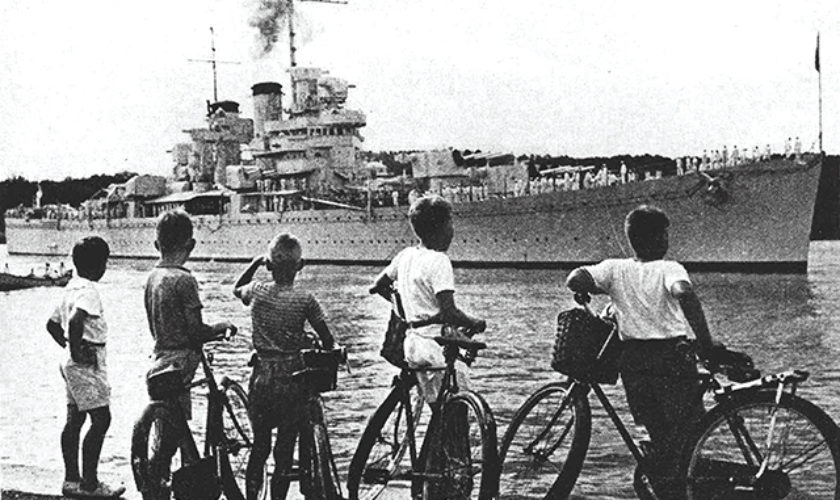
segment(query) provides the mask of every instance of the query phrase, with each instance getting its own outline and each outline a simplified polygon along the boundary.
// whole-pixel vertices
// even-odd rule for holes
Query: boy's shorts
[[[182,373],[184,386],[192,382],[197,368],[200,361],[200,352],[193,350],[186,349],[182,350],[171,350],[156,352],[154,362],[152,367],[146,374],[147,379],[161,372],[174,369]],[[178,402],[187,420],[191,420],[191,396],[190,391],[185,390],[178,395]]]
[[[443,354],[443,347],[432,338],[427,337],[428,333],[421,333],[416,330],[409,330],[404,341],[404,352],[407,365],[412,369],[433,368],[440,368],[445,367],[445,358]],[[417,371],[416,375],[421,393],[427,403],[431,404],[436,401],[444,375],[443,371]],[[460,389],[470,389],[470,383],[467,365],[460,361],[456,361],[456,378]],[[439,335],[440,325],[431,325],[430,331],[432,335]]]
[[[294,372],[305,368],[297,352],[284,354],[258,354],[249,385],[249,416],[256,425],[269,425],[276,428],[281,424],[292,427],[304,422],[304,417],[308,414],[307,409],[310,401],[314,396],[305,384],[291,376]]]
[[[82,412],[109,406],[110,402],[110,386],[107,379],[107,371],[105,361],[105,348],[97,348],[97,366],[77,363],[71,359],[64,364],[60,366],[60,371],[66,383],[66,392],[68,405],[74,405]]]

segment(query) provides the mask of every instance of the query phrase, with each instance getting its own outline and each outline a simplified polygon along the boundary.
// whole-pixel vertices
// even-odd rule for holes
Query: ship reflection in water
[[[765,372],[795,367],[810,370],[813,376],[799,391],[840,421],[840,398],[838,394],[840,347],[840,242],[815,242],[811,244],[808,274],[738,274],[698,273],[693,276],[715,335],[732,347],[748,351]],[[552,325],[558,310],[572,306],[571,297],[560,287],[566,272],[554,270],[457,269],[458,304],[487,318],[489,348],[473,367],[474,386],[488,398],[502,430],[514,411],[534,388],[559,377],[549,368],[549,356],[554,334]],[[0,333],[7,356],[0,365],[0,444],[0,465],[5,469],[21,466],[47,489],[56,490],[63,471],[58,443],[64,412],[64,387],[57,367],[64,354],[51,342],[43,326],[61,291],[47,288],[0,294]],[[311,266],[303,271],[298,284],[312,289],[329,314],[331,328],[350,350],[352,374],[341,373],[339,390],[326,396],[327,414],[342,477],[367,418],[387,391],[391,368],[378,356],[388,305],[367,294],[367,287],[379,267]],[[103,452],[103,473],[119,476],[130,487],[129,438],[133,422],[147,401],[143,379],[152,345],[143,309],[142,287],[153,261],[115,260],[99,285],[110,329],[109,368],[113,389],[113,421]],[[232,299],[231,286],[241,264],[199,262],[190,264],[200,282],[206,317],[211,320],[229,318],[242,327],[239,340],[215,348],[217,372],[246,382],[250,327],[249,312]],[[631,459],[598,405],[594,405],[595,417],[593,441],[575,493],[585,498],[633,498]],[[15,255],[9,258],[11,269],[27,269],[43,260]],[[624,418],[628,418],[621,388],[608,387],[608,392]]]

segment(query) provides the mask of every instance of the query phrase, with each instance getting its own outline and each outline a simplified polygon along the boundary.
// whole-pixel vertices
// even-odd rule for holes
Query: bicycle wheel
[[[310,494],[312,498],[328,500],[333,500],[341,498],[340,491],[340,483],[335,466],[325,421],[313,425],[310,457],[311,489]]]
[[[246,492],[246,471],[253,443],[253,434],[248,413],[248,397],[246,391],[237,383],[227,379],[223,381],[224,405],[222,412],[223,439],[220,445],[220,451],[225,454],[230,465],[230,471],[233,482],[225,481],[225,493],[227,498],[231,500],[244,499]],[[263,478],[262,485],[257,498],[262,499],[267,497],[269,485],[267,470],[267,465],[263,471]]]
[[[408,412],[403,400],[403,386],[397,385],[380,405],[372,416],[365,429],[351,461],[348,473],[348,495],[351,500],[371,500],[389,492],[383,497],[401,496],[406,498],[410,497],[411,482],[410,477],[400,466],[409,450],[408,421]],[[415,430],[419,423],[424,403],[415,386],[409,392],[412,420]]]
[[[439,417],[427,434],[421,461],[424,465],[422,474],[423,480],[422,495],[423,499],[495,499],[499,485],[499,463],[495,420],[486,402],[477,394],[467,391],[455,395],[444,403]]]
[[[589,444],[591,433],[591,414],[588,399],[571,393],[570,382],[555,382],[540,388],[518,409],[506,431],[500,447],[501,472],[500,487],[500,498],[566,498],[571,492],[581,470]]]
[[[774,391],[763,391],[736,396],[731,404],[720,404],[708,412],[701,421],[695,434],[687,446],[683,467],[688,499],[752,498],[757,499],[807,498],[840,499],[840,440],[835,424],[821,409],[800,397],[784,394],[779,404],[772,436],[768,436],[776,396]],[[768,457],[766,470],[756,479],[764,457]]]
[[[169,498],[171,494],[171,472],[198,458],[194,443],[185,443],[186,433],[190,432],[185,426],[185,422],[177,417],[165,404],[156,402],[147,406],[133,427],[131,446],[131,465],[136,487],[144,499],[158,500]],[[191,445],[193,452],[191,458],[185,455],[184,448]],[[180,447],[182,453],[176,453]]]

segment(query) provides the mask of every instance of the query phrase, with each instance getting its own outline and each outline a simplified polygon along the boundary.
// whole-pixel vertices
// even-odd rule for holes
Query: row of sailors
[[[618,176],[610,171],[604,166],[597,170],[579,171],[558,176],[543,176],[534,178],[528,181],[516,179],[505,185],[501,191],[492,195],[498,197],[518,197],[553,192],[585,189],[637,181],[641,178],[635,171],[629,170],[622,161]],[[485,200],[490,197],[487,184],[475,185],[444,186],[425,194],[437,194],[451,203],[462,203]],[[662,170],[645,173],[643,180],[662,178]],[[408,200],[410,204],[424,194],[415,189],[409,193]]]
[[[676,172],[678,176],[695,171],[703,171],[738,166],[753,162],[770,160],[773,154],[770,144],[767,144],[762,152],[757,145],[751,150],[747,147],[740,149],[735,145],[730,152],[725,145],[722,150],[703,151],[702,157],[682,157],[676,159]],[[783,157],[787,159],[801,160],[802,144],[800,138],[796,137],[794,142],[789,137],[785,143]]]

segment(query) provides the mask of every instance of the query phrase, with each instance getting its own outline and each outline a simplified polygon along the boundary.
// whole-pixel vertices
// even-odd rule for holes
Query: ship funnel
[[[266,121],[279,121],[282,117],[282,85],[275,82],[263,82],[252,86],[254,106],[254,125],[256,138],[263,138],[265,131],[264,125]]]

